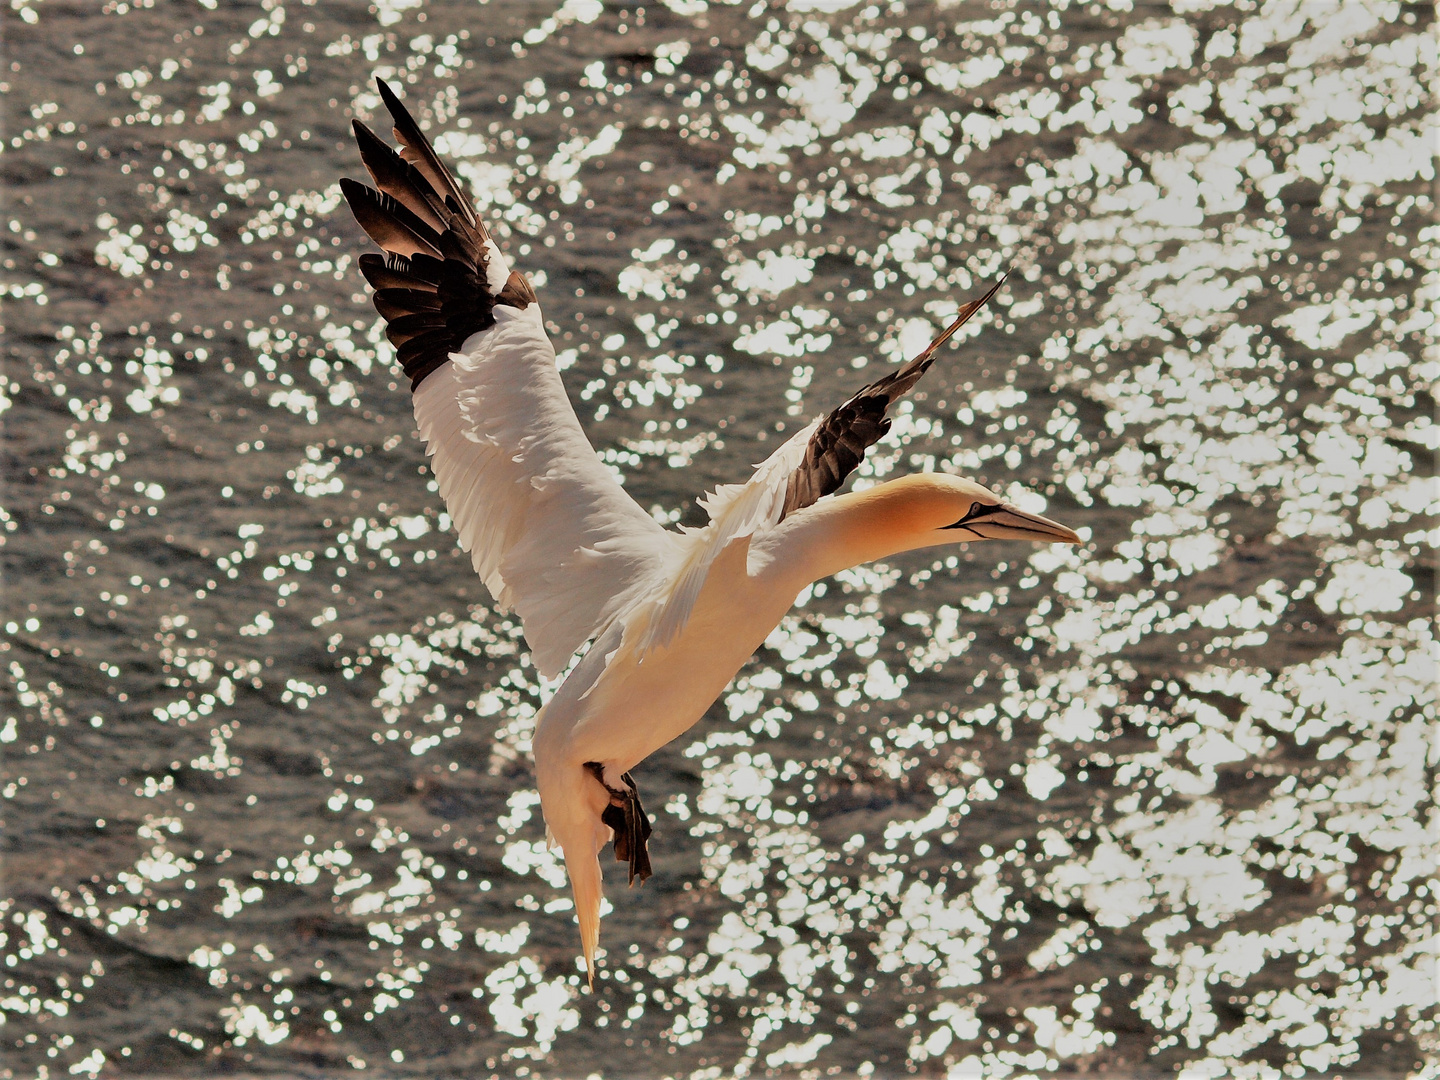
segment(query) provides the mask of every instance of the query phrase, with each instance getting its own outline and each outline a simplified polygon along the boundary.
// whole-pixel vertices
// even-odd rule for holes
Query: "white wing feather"
[[[414,412],[462,546],[497,603],[519,614],[537,669],[547,677],[558,676],[581,645],[648,596],[663,591],[678,554],[676,537],[667,533],[627,495],[591,448],[566,396],[537,303],[522,309],[497,305],[495,325],[467,340],[459,353],[426,378],[414,393]],[[491,280],[504,262],[492,251]]]
[[[711,518],[708,526],[687,532],[682,538],[686,549],[683,561],[673,573],[670,587],[638,642],[641,652],[668,645],[684,627],[715,558],[733,541],[766,529],[779,521],[790,475],[801,463],[810,438],[821,421],[817,420],[793,436],[757,467],[747,483],[722,486],[698,501]]]

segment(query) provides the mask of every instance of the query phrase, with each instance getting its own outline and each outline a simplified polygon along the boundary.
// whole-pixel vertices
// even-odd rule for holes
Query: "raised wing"
[[[524,277],[511,273],[469,201],[412,118],[385,82],[377,80],[381,95],[394,120],[394,132],[403,149],[398,154],[357,119],[352,124],[363,162],[379,190],[343,178],[339,184],[359,224],[388,254],[361,256],[361,270],[375,289],[375,307],[387,319],[387,334],[414,389],[472,335],[494,324],[493,309],[497,304],[522,308],[536,299]]]
[[[667,563],[675,558],[675,540],[629,497],[594,453],[566,396],[534,293],[522,275],[511,273],[469,201],[404,106],[383,81],[378,84],[403,149],[399,155],[358,121],[354,127],[363,160],[379,191],[345,179],[341,186],[361,226],[388,254],[363,256],[360,262],[412,387],[416,419],[460,541],[497,603],[518,613],[537,668],[547,678],[560,674],[578,647],[665,585]]]
[[[868,385],[837,409],[794,435],[759,465],[747,483],[723,486],[699,501],[709,514],[710,523],[702,529],[688,531],[682,540],[683,559],[640,639],[641,649],[668,644],[685,624],[714,559],[733,541],[771,527],[788,515],[837,490],[862,459],[867,449],[890,429],[885,413],[889,405],[910,390],[932,364],[939,348],[994,295],[1004,280],[1004,276],[982,297],[963,306],[955,319],[921,354],[900,369]]]
[[[962,306],[955,319],[922,353],[903,367],[869,384],[819,422],[809,439],[802,458],[788,478],[781,517],[813,504],[820,498],[836,491],[864,457],[868,448],[884,436],[892,424],[886,415],[888,407],[911,389],[932,365],[939,348],[993,297],[1008,275],[1002,275],[984,296]]]

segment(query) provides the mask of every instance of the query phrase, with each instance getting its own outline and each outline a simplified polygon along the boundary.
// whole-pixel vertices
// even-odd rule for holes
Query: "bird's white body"
[[[977,487],[952,478],[921,475],[901,478],[868,490],[830,498],[772,527],[732,540],[710,563],[703,587],[678,636],[669,644],[643,652],[635,645],[639,634],[617,626],[594,644],[540,714],[533,745],[538,785],[550,835],[562,847],[574,891],[587,963],[592,971],[601,893],[599,855],[612,836],[601,818],[622,775],[695,725],[788,611],[803,587],[842,569],[905,551],[954,541],[938,522],[926,529],[923,509]],[[604,767],[605,784],[598,783],[586,769],[590,762]]]
[[[873,489],[836,497],[762,531],[733,540],[711,561],[701,593],[676,639],[643,653],[635,647],[635,635],[617,628],[594,645],[541,713],[534,742],[543,793],[547,781],[541,761],[599,762],[624,773],[693,726],[780,621],[805,586],[849,566],[954,539],[901,530],[883,516],[883,504],[892,491]],[[919,476],[894,481],[901,491],[951,485],[947,479]]]
[[[587,960],[592,963],[600,895],[600,852],[611,839],[611,829],[600,820],[611,797],[586,769],[588,762],[600,763],[611,786],[646,757],[693,727],[794,601],[798,589],[769,566],[752,575],[747,569],[749,537],[733,541],[715,562],[686,625],[674,642],[642,655],[618,626],[593,645],[541,712],[533,742],[537,782],[549,833],[562,848],[574,888]]]
[[[542,712],[534,739],[538,760],[597,762],[624,773],[693,726],[793,603],[799,588],[774,564],[748,570],[750,538],[737,539],[713,562],[698,600],[679,636],[668,645],[654,648],[643,655],[619,632],[596,643]]]
[[[948,531],[965,510],[981,498],[1000,501],[979,485],[941,474],[910,475],[859,492],[830,496],[780,520],[786,484],[816,425],[801,431],[762,463],[747,483],[724,488],[704,501],[712,520],[705,528],[673,532],[662,529],[629,498],[589,447],[565,396],[538,303],[521,310],[497,308],[495,326],[473,337],[415,392],[415,413],[462,544],[498,601],[519,612],[540,673],[555,678],[581,644],[593,642],[541,711],[533,743],[538,788],[550,837],[562,848],[574,890],[584,949],[593,971],[601,893],[599,853],[613,836],[602,817],[623,774],[696,724],[809,583],[846,568],[911,549],[983,537]],[[1047,539],[1074,537],[1056,525]],[[592,764],[603,769],[604,783],[591,772]]]
[[[389,255],[360,259],[413,390],[415,416],[461,545],[500,607],[517,612],[539,674],[555,680],[590,642],[543,709],[532,741],[538,786],[550,837],[563,849],[588,969],[593,979],[602,891],[599,853],[610,840],[633,877],[649,875],[648,826],[630,769],[696,724],[807,585],[842,569],[917,548],[987,539],[1077,542],[1072,530],[1011,506],[978,484],[943,474],[910,475],[847,494],[835,493],[869,447],[889,429],[884,410],[926,372],[940,348],[994,293],[969,302],[920,356],[877,380],[781,445],[744,483],[726,486],[699,500],[711,519],[705,528],[667,531],[629,497],[591,447],[567,398],[535,295],[522,275],[513,273],[451,176],[391,88],[379,85],[404,151],[398,156],[357,121],[362,157],[383,194],[345,179],[340,183],[359,221]]]

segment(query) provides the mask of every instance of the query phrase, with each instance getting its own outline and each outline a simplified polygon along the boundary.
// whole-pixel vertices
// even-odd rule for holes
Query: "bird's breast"
[[[736,541],[715,561],[685,627],[668,647],[652,649],[641,658],[632,651],[618,651],[584,702],[585,714],[573,728],[571,753],[583,760],[614,762],[626,770],[694,726],[793,603],[797,590],[747,571],[747,542]]]

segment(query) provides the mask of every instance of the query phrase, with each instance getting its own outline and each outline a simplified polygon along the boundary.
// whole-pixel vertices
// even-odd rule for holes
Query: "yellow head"
[[[864,513],[874,527],[897,539],[904,538],[904,549],[987,539],[1013,539],[1058,543],[1082,543],[1081,538],[1072,530],[1040,515],[1022,511],[980,484],[945,474],[931,473],[905,476],[860,493],[857,501],[864,501]]]

